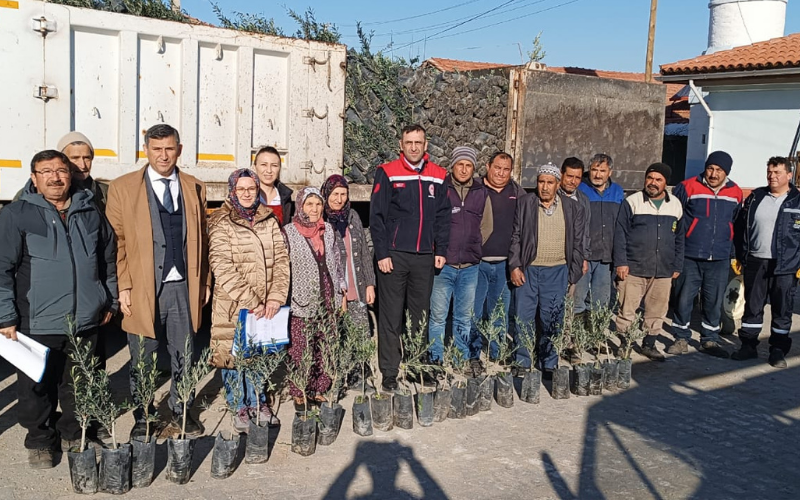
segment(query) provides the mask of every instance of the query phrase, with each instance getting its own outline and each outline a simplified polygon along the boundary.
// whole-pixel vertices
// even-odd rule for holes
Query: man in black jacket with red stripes
[[[400,144],[402,152],[399,159],[381,166],[376,170],[370,208],[370,228],[379,272],[377,276],[379,307],[378,319],[379,367],[383,377],[382,388],[388,391],[396,390],[398,370],[401,359],[400,337],[405,321],[404,310],[408,310],[414,330],[418,330],[423,318],[428,316],[434,271],[444,266],[449,238],[450,222],[450,205],[445,192],[443,183],[447,173],[444,169],[428,160],[425,130],[419,125],[409,125],[402,130]],[[425,330],[414,333],[426,335]]]

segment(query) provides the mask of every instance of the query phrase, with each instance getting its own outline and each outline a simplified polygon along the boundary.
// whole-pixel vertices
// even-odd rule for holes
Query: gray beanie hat
[[[477,166],[477,154],[476,150],[471,147],[467,146],[459,146],[454,149],[452,154],[451,169],[459,160],[467,160],[471,162],[474,167]]]
[[[87,144],[93,155],[94,155],[94,149],[92,144],[88,138],[83,134],[79,132],[73,131],[67,134],[60,139],[57,145],[57,150],[63,152],[65,148],[71,144],[78,142]]]

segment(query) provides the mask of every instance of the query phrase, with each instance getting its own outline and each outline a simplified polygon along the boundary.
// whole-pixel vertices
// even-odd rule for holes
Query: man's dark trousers
[[[773,259],[762,259],[750,257],[746,262],[744,268],[744,279],[745,309],[739,336],[743,344],[748,344],[754,347],[759,343],[758,338],[763,326],[763,312],[768,296],[771,307],[771,332],[769,343],[771,347],[779,348],[787,355],[793,341],[788,335],[791,328],[794,297],[798,281],[794,274],[774,274],[775,266],[777,261]]]
[[[42,381],[37,383],[17,369],[17,382],[18,398],[17,411],[19,424],[28,431],[23,445],[28,449],[58,449],[60,445],[59,439],[70,440],[80,439],[81,433],[80,425],[75,415],[75,405],[70,371],[73,366],[68,356],[72,349],[67,335],[31,335],[32,338],[50,349]],[[89,344],[93,354],[97,340],[97,328],[79,332],[78,337]],[[56,421],[56,410],[60,403],[62,414]]]
[[[724,295],[728,282],[730,260],[698,260],[688,258],[684,260],[683,270],[673,286],[676,299],[672,328],[677,338],[689,340],[691,336],[690,323],[695,298],[700,291],[703,307],[701,327],[701,342],[713,341],[719,342],[720,324]]]
[[[566,264],[550,267],[529,265],[524,270],[525,282],[522,286],[515,288],[513,293],[516,315],[515,324],[516,360],[519,365],[525,368],[531,368],[531,356],[520,340],[522,335],[534,334],[537,324],[542,327],[538,337],[538,352],[536,357],[537,365],[543,369],[552,370],[558,367],[558,355],[552,343],[552,337],[557,334],[563,320],[564,312],[564,301],[568,286],[568,270]]]
[[[168,404],[173,413],[177,415],[182,414],[182,406],[178,404],[177,383],[182,375],[185,365],[191,362],[194,341],[188,294],[188,288],[187,281],[163,282],[156,304],[155,319],[155,339],[145,338],[145,364],[149,366],[152,361],[152,353],[157,351],[160,343],[166,343],[170,359],[172,379]],[[138,363],[138,335],[129,335],[128,340],[132,367]],[[134,417],[137,422],[143,421],[144,415],[140,405],[134,411]],[[134,372],[130,376],[131,392],[133,395],[135,385]],[[187,408],[191,408],[193,401],[192,396],[187,403]],[[191,341],[186,342],[188,336]],[[188,345],[189,351],[184,349]]]
[[[401,336],[405,323],[405,310],[407,309],[412,321],[412,328],[418,330],[423,317],[427,318],[429,312],[434,273],[434,255],[390,251],[389,256],[392,260],[393,269],[391,273],[377,272],[377,280],[379,299],[378,335],[379,347],[379,368],[385,381],[397,378],[401,355]],[[427,329],[421,332],[417,331],[413,332],[427,337]]]

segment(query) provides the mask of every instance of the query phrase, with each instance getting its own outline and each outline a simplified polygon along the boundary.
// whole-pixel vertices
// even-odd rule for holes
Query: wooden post
[[[658,0],[651,0],[650,16],[647,49],[645,75],[645,82],[652,83],[653,63],[654,44],[655,38],[656,20],[657,6]]]

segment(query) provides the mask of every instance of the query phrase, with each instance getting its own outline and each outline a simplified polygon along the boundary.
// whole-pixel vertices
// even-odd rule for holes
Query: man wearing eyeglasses
[[[202,308],[210,298],[209,250],[206,216],[206,184],[176,167],[183,148],[178,131],[166,123],[149,127],[144,136],[144,151],[149,162],[143,168],[117,178],[110,185],[106,214],[118,238],[118,257],[120,308],[123,314],[122,329],[128,332],[132,366],[139,362],[138,337],[144,337],[144,362],[148,366],[160,344],[165,344],[171,360],[172,383],[170,390],[169,406],[173,414],[173,428],[182,420],[183,407],[178,403],[177,384],[192,353],[193,337],[201,324]],[[136,422],[130,437],[144,437],[146,426],[143,412],[140,405],[134,412]],[[185,430],[188,435],[197,436],[203,433],[202,425],[187,412]],[[130,381],[132,393],[136,383],[132,372]]]
[[[76,417],[71,385],[69,354],[71,350],[66,333],[71,329],[94,349],[100,326],[107,324],[118,308],[116,264],[116,245],[112,228],[95,206],[92,193],[72,186],[70,159],[60,151],[48,150],[34,155],[31,164],[31,182],[36,189],[22,193],[20,200],[9,205],[0,214],[0,315],[0,334],[16,342],[18,331],[50,348],[44,373],[39,383],[18,370],[17,377],[18,400],[17,414],[21,426],[27,430],[24,446],[28,449],[29,466],[38,469],[54,467],[54,453],[70,449],[82,435]],[[61,405],[62,417],[57,418],[56,408]]]

